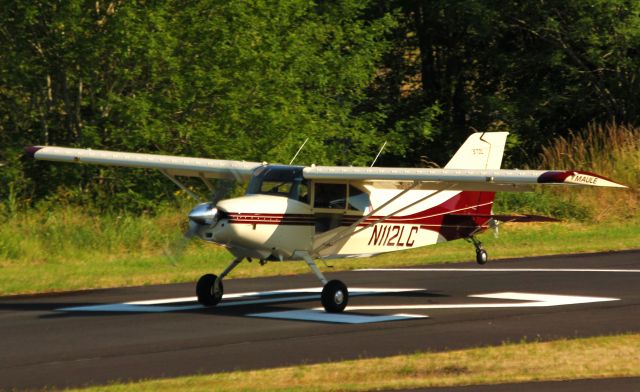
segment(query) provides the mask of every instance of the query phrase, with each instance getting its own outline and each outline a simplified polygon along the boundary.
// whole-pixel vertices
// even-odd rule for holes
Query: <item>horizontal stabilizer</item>
[[[483,214],[446,214],[446,216],[458,218],[471,218],[492,219],[503,222],[559,222],[560,220],[555,218],[536,215],[505,215]]]

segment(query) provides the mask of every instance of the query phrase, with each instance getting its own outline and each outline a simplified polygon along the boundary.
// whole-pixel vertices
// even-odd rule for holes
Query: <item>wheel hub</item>
[[[334,294],[334,300],[337,305],[339,305],[343,303],[344,299],[344,293],[340,290]]]

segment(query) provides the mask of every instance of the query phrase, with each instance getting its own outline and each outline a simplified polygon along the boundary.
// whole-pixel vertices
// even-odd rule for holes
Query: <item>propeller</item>
[[[188,225],[181,238],[169,244],[163,251],[173,266],[177,265],[192,238],[198,235],[201,228],[210,226],[215,223],[216,216],[218,211],[216,207],[217,203],[222,199],[226,197],[233,188],[234,181],[224,180],[218,180],[215,191],[212,195],[210,202],[202,203],[195,206],[188,214]]]
[[[170,242],[164,249],[164,253],[167,259],[172,266],[176,266],[182,257],[191,239],[195,234],[195,230],[193,230],[189,227],[182,236],[177,239]],[[190,221],[189,226],[193,226]]]

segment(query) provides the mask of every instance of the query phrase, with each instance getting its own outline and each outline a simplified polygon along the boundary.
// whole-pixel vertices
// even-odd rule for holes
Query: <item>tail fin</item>
[[[500,169],[503,156],[506,139],[508,132],[487,132],[485,133],[475,133],[469,136],[465,142],[459,149],[445,167],[447,169]]]

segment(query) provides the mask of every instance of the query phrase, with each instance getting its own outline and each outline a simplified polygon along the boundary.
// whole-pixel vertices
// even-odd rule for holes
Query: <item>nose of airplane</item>
[[[189,220],[200,225],[211,225],[214,223],[217,212],[218,212],[213,203],[203,203],[199,204],[191,210],[188,216]]]

